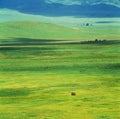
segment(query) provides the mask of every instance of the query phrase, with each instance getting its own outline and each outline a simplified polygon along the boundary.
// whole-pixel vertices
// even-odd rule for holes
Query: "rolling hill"
[[[6,42],[10,39],[12,40],[17,38],[18,39],[24,39],[26,38],[31,39],[35,39],[42,40],[40,39],[57,40],[71,40],[75,41],[92,40],[99,39],[104,40],[102,39],[115,40],[119,40],[119,35],[120,33],[119,26],[109,26],[111,27],[101,26],[103,27],[99,26],[86,27],[78,28],[71,28],[58,25],[46,23],[37,22],[25,21],[23,22],[10,22],[0,23],[0,41],[5,43]],[[109,30],[110,29],[112,30]]]
[[[35,15],[22,13],[15,10],[7,9],[0,9],[0,22],[7,22],[22,21],[37,21],[46,23],[50,23],[57,24],[70,27],[78,28],[85,27],[83,26],[87,23],[89,23],[95,26],[103,25],[105,26],[109,25],[109,26],[113,25],[117,26],[120,25],[120,18],[82,18],[69,16],[68,18],[68,16],[60,17],[54,17],[39,15]]]

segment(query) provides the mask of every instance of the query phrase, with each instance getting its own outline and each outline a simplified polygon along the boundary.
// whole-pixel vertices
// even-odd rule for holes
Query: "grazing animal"
[[[71,96],[76,96],[76,93],[75,92],[71,92]]]

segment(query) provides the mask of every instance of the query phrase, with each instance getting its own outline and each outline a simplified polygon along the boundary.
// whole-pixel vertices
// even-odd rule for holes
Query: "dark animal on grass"
[[[76,96],[76,93],[75,92],[71,92],[71,96]]]

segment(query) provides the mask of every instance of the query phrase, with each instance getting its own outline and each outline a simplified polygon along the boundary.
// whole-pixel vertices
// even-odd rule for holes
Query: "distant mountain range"
[[[119,7],[120,7],[120,0],[45,0],[46,2],[51,4],[54,3],[58,3],[66,5],[75,5],[73,4],[80,5],[90,5],[103,4],[113,5]]]
[[[0,8],[5,8],[17,10],[24,13],[35,14],[45,15],[50,16],[68,16],[85,17],[120,17],[120,0],[60,0],[62,1],[58,0],[0,0]]]

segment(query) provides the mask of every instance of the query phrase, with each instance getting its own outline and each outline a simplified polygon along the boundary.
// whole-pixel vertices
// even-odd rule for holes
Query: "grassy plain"
[[[111,27],[112,30],[107,30],[108,28],[90,28],[74,29],[63,27],[54,26],[50,24],[46,24],[29,22],[18,22],[14,23],[0,23],[0,42],[1,40],[0,49],[0,119],[119,119],[119,103],[120,97],[119,99],[120,59],[120,52],[119,31],[118,27]],[[102,39],[107,38],[109,41],[101,42],[88,42],[82,43],[77,41],[85,40],[89,40],[89,37],[94,40],[95,38]],[[76,96],[71,96],[71,92],[76,92]],[[94,31],[93,35],[85,35],[86,33],[90,34]],[[101,30],[106,30],[107,32]],[[51,26],[50,28],[47,26]]]

